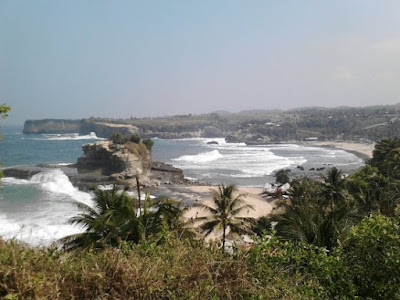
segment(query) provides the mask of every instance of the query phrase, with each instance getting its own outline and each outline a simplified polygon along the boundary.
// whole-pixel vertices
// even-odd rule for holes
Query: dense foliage
[[[115,144],[120,144],[120,145],[128,143],[132,143],[137,144],[141,143],[146,146],[146,148],[150,151],[151,151],[154,144],[154,141],[150,139],[145,139],[143,140],[139,134],[135,133],[136,134],[125,135],[118,133],[114,133],[110,136],[109,140],[110,140]]]
[[[165,199],[162,201],[152,201],[147,193],[144,201],[128,196],[126,188],[122,190],[120,186],[114,185],[112,189],[108,190],[97,188],[94,192],[94,207],[79,202],[78,206],[83,212],[77,216],[72,218],[70,223],[80,225],[85,229],[85,232],[65,237],[61,240],[66,250],[72,250],[78,248],[92,248],[96,249],[108,246],[119,247],[122,243],[127,242],[137,243],[146,241],[150,236],[154,236],[161,232],[164,228],[170,230],[180,236],[185,236],[186,229],[182,226],[180,226],[182,211],[176,204]]]

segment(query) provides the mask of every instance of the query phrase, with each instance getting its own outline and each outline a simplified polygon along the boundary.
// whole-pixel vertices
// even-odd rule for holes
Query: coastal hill
[[[56,133],[54,134],[77,132],[82,136],[94,131],[98,137],[108,138],[114,133],[128,134],[137,133],[146,138],[179,138],[202,137],[226,137],[227,142],[245,142],[249,144],[262,144],[274,142],[317,140],[321,141],[334,140],[350,140],[360,142],[374,142],[386,137],[396,137],[400,131],[400,104],[387,106],[352,107],[322,108],[318,107],[308,108],[301,108],[283,111],[277,110],[253,110],[234,113],[223,111],[208,114],[194,115],[190,114],[151,118],[133,118],[127,119],[93,118],[78,120],[61,120],[51,119],[26,121],[23,132],[27,134],[48,133]]]

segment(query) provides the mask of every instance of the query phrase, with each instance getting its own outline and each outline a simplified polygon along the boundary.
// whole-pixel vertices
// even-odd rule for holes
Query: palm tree
[[[344,240],[349,230],[358,220],[357,210],[353,204],[344,202],[329,209],[320,205],[319,199],[307,198],[293,205],[292,203],[282,203],[284,211],[271,217],[271,221],[276,223],[274,228],[279,236],[288,240],[297,240],[302,242],[317,245],[315,246],[326,247],[329,251]]]
[[[178,221],[182,213],[180,208],[176,205],[168,201],[152,201],[147,193],[144,201],[143,208],[138,204],[138,200],[130,197],[127,193],[127,187],[122,190],[119,185],[114,184],[112,190],[95,189],[94,204],[94,208],[79,202],[78,207],[84,211],[77,216],[70,219],[70,223],[80,225],[86,230],[82,233],[72,235],[61,239],[65,249],[70,250],[82,247],[104,248],[106,245],[116,247],[120,246],[121,242],[126,241],[136,243],[140,243],[161,232],[164,226],[173,231],[180,229],[180,224]]]
[[[71,224],[81,225],[86,230],[82,233],[68,236],[62,239],[65,249],[70,250],[81,247],[93,246],[96,248],[103,248],[105,245],[118,246],[122,240],[127,240],[127,228],[131,226],[136,221],[137,217],[136,208],[132,200],[126,193],[127,187],[121,191],[119,186],[114,184],[112,190],[104,190],[98,188],[94,190],[94,207],[79,202],[78,207],[84,212],[70,219]]]
[[[343,175],[341,170],[336,169],[338,168],[333,167],[327,171],[327,176],[323,176],[322,189],[322,195],[324,198],[325,205],[329,203],[332,207],[339,203],[344,201],[347,197],[346,180]]]
[[[250,232],[250,222],[251,218],[238,216],[238,215],[246,209],[254,209],[252,205],[245,204],[243,200],[244,195],[240,194],[234,197],[234,193],[238,191],[235,185],[219,185],[217,190],[211,190],[213,204],[200,204],[196,205],[206,210],[211,213],[209,216],[197,218],[199,220],[204,220],[200,227],[205,231],[206,236],[217,230],[222,230],[222,248],[225,252],[226,237],[228,230],[237,234]]]
[[[376,143],[372,158],[369,162],[369,164],[376,167],[380,170],[382,174],[386,174],[387,170],[386,169],[385,162],[389,155],[391,151],[395,149],[400,147],[400,139],[398,138],[385,138],[387,139],[383,139],[377,143]]]

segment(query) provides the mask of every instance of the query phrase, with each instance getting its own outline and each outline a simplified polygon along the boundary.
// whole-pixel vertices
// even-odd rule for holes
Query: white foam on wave
[[[1,182],[5,184],[14,185],[27,185],[32,183],[28,180],[23,179],[19,179],[12,177],[5,177],[1,179]]]
[[[34,184],[38,184],[42,189],[48,192],[58,194],[63,194],[69,196],[76,201],[84,203],[90,205],[92,204],[90,194],[80,191],[75,187],[72,184],[68,177],[59,169],[55,169],[48,171],[39,173],[34,175],[29,181]]]
[[[58,141],[78,140],[104,140],[106,139],[97,137],[96,132],[92,132],[88,135],[79,135],[78,133],[66,134],[44,134],[42,137],[38,138],[24,138],[26,139],[39,140]]]
[[[285,157],[279,156],[273,153],[268,145],[262,146],[249,146],[241,144],[236,144],[226,143],[223,139],[203,139],[202,144],[207,144],[209,141],[214,140],[219,144],[209,144],[208,146],[216,150],[200,153],[196,155],[185,155],[171,160],[175,166],[182,169],[194,177],[199,178],[217,178],[224,176],[234,178],[244,178],[261,177],[272,174],[276,170],[289,167],[295,165],[301,165],[307,161],[304,157],[300,156]],[[290,149],[291,145],[287,145],[288,149]]]
[[[81,228],[67,224],[67,218],[57,215],[57,220],[44,219],[38,220],[26,220],[22,221],[15,219],[8,218],[4,213],[0,217],[0,236],[5,239],[15,239],[23,241],[28,244],[34,246],[50,245],[52,243],[65,236],[82,232]]]
[[[214,161],[219,159],[223,157],[223,156],[218,150],[214,150],[212,151],[200,153],[196,155],[184,155],[174,159],[172,160],[180,162],[197,163],[205,163]]]
[[[21,196],[17,199],[12,198],[19,203],[16,210],[15,206],[12,201],[8,201],[8,206],[3,203],[3,208],[0,214],[0,236],[7,239],[16,238],[34,246],[41,245],[47,245],[67,235],[83,232],[81,227],[68,224],[68,220],[81,212],[78,208],[76,202],[84,203],[90,206],[94,205],[90,194],[80,191],[72,185],[67,176],[60,169],[54,169],[34,175],[30,180],[26,180],[11,178],[3,178],[4,190],[9,186],[20,186],[25,185],[24,189],[32,193],[31,200],[29,194],[26,196]],[[4,197],[6,198],[7,194],[5,190]],[[11,207],[8,211],[4,208]],[[8,199],[2,199],[6,202]],[[39,197],[37,194],[39,190]]]

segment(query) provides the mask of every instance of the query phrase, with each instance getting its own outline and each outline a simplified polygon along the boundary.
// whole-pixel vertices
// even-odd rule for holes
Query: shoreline
[[[339,149],[351,153],[364,160],[367,160],[372,158],[374,148],[376,143],[366,144],[368,143],[363,143],[348,141],[312,141],[310,142],[304,142],[300,144],[304,145],[308,145],[313,146]]]

